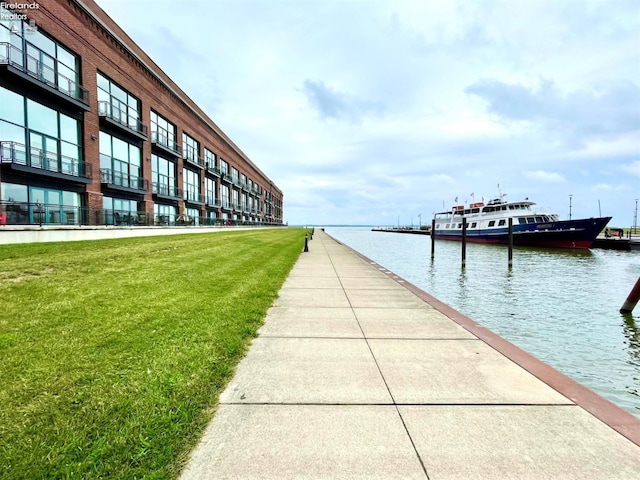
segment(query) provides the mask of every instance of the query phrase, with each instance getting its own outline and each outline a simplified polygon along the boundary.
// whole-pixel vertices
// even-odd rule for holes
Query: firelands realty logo
[[[18,3],[0,2],[0,21],[8,21],[12,22],[10,29],[11,33],[19,34],[20,32],[19,22],[28,20],[26,13],[21,13],[15,10],[26,11],[39,10],[41,6],[37,3]],[[25,33],[32,33],[38,30],[34,20],[30,20],[29,25],[25,25]]]

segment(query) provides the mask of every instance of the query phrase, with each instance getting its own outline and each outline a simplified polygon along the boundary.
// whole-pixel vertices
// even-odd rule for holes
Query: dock
[[[301,254],[271,307],[260,330],[220,398],[218,409],[181,475],[182,480],[211,479],[537,479],[542,478],[587,479],[640,478],[640,419],[601,397],[382,267],[317,229],[307,252]]]
[[[400,228],[373,228],[372,231],[379,232],[399,233],[412,234],[429,235],[431,234],[430,230],[424,229],[419,229],[404,227]]]

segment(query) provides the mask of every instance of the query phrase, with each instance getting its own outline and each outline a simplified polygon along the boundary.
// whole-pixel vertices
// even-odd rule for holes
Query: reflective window
[[[24,97],[20,95],[0,87],[0,104],[2,107],[0,110],[0,119],[18,125],[25,126]]]
[[[100,73],[97,74],[98,88],[98,95],[99,109],[100,113],[136,131],[141,131],[141,109],[139,99],[117,85],[108,78]]]
[[[206,148],[204,148],[204,152],[205,162],[207,163],[209,168],[217,167],[216,166],[216,155],[211,151]]]
[[[152,110],[150,115],[150,119],[152,138],[153,141],[170,148],[174,150],[177,148],[176,135],[176,127],[166,119]]]
[[[200,191],[200,179],[198,173],[187,169],[183,169],[184,193],[184,199],[192,201],[199,201]]]
[[[156,155],[152,155],[152,180],[154,184],[154,191],[157,193],[175,195],[176,191],[176,167],[175,163],[171,161]]]
[[[200,163],[199,147],[199,142],[187,134],[183,132],[182,140],[183,144],[182,145],[183,158],[191,161],[196,163]]]
[[[29,99],[27,101],[28,125],[31,130],[35,130],[41,133],[56,137],[58,134],[58,120],[56,111]]]

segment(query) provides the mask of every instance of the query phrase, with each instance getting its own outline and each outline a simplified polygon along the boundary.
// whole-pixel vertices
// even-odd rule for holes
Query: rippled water
[[[466,269],[461,269],[461,243],[437,240],[435,247],[435,260],[431,262],[431,240],[429,236],[378,232],[372,232],[370,228],[333,227],[324,229],[329,234],[466,315],[623,408],[640,416],[640,304],[631,315],[622,316],[619,310],[640,275],[640,252],[622,252],[596,249],[583,251],[542,249],[521,247],[514,249],[513,268],[509,269],[507,263],[507,247],[498,245],[467,244]]]

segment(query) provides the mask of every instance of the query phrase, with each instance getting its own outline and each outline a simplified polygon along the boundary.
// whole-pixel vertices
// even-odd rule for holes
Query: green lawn
[[[175,478],[215,410],[219,396],[263,320],[266,311],[303,248],[305,230],[284,228],[98,241],[0,246],[0,479],[71,478]]]

